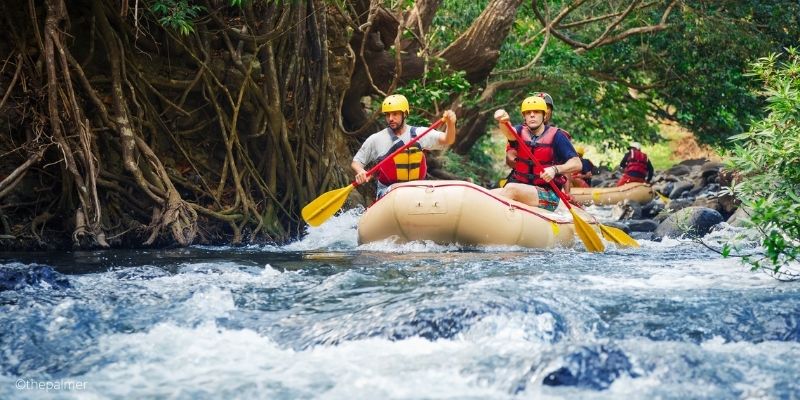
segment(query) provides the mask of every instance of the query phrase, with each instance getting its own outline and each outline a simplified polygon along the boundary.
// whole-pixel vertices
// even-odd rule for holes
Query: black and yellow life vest
[[[399,153],[390,160],[386,161],[378,170],[378,180],[384,185],[390,185],[397,182],[402,182],[425,179],[427,170],[425,154],[421,145],[417,142],[410,146],[405,150]],[[376,160],[380,162],[397,150],[406,144],[401,140],[397,140],[387,152]],[[410,135],[411,139],[416,138],[416,127],[410,127]]]

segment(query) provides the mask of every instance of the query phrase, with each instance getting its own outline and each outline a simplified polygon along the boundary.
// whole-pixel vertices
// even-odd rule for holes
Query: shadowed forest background
[[[800,40],[800,4],[796,1],[533,1],[510,0],[333,1],[33,0],[0,3],[0,241],[2,248],[84,248],[211,243],[283,242],[301,236],[304,226],[299,209],[325,191],[345,185],[353,178],[348,163],[365,138],[383,126],[377,105],[388,93],[404,93],[412,102],[411,123],[426,126],[445,109],[453,108],[459,117],[456,144],[432,162],[434,177],[459,178],[461,171],[452,164],[487,164],[495,108],[517,109],[520,100],[533,91],[548,91],[555,99],[555,121],[580,141],[604,149],[622,148],[631,138],[648,144],[660,140],[657,124],[665,120],[692,131],[700,141],[724,150],[735,147],[729,139],[746,131],[769,112],[761,81],[751,72],[754,61],[784,52]]]

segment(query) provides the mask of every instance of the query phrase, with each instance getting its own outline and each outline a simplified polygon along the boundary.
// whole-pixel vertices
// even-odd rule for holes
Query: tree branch
[[[637,27],[628,29],[618,34],[611,36],[612,32],[635,10],[640,10],[653,4],[638,5],[641,0],[633,0],[624,12],[596,17],[563,26],[559,25],[560,20],[583,4],[584,0],[576,2],[564,9],[554,20],[550,21],[542,14],[538,7],[538,0],[532,0],[532,9],[537,19],[557,38],[575,49],[579,53],[598,47],[618,42],[626,39],[631,36],[645,34],[664,30],[670,27],[666,22],[673,8],[677,4],[677,0],[673,0],[666,8],[658,24]],[[610,18],[615,18],[604,30],[601,34],[590,43],[584,43],[569,36],[561,30],[567,27],[573,27]]]

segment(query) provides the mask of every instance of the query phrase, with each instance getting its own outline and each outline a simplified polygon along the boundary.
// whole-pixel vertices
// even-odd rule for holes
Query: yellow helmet
[[[521,112],[524,113],[528,111],[538,111],[547,112],[547,106],[545,101],[542,97],[532,96],[526,98],[521,105]]]
[[[584,150],[584,146],[580,145],[577,145],[574,147],[579,157],[583,157],[585,149]]]
[[[409,104],[405,96],[397,94],[389,96],[383,101],[381,111],[382,113],[386,113],[398,111],[401,111],[407,114],[409,113]]]

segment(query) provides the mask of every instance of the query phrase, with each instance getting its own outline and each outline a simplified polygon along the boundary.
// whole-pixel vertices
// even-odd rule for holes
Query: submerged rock
[[[632,364],[623,351],[617,348],[602,345],[594,347],[582,347],[577,351],[568,355],[564,359],[564,365],[546,376],[543,381],[544,386],[571,386],[599,390],[607,389],[615,380],[624,374],[631,376],[637,376],[632,371]]]
[[[620,229],[626,233],[631,233],[631,228],[626,223],[615,221],[608,221],[603,223],[603,225],[614,227]]]
[[[669,195],[669,199],[676,199],[680,198],[682,194],[691,190],[695,187],[695,183],[690,181],[682,181],[675,184],[673,189]]]
[[[683,236],[694,237],[701,237],[708,233],[712,227],[723,221],[721,214],[715,210],[703,207],[688,207],[682,209],[671,215],[659,225],[655,232],[655,236],[659,238],[668,237],[679,237]]]
[[[70,287],[68,279],[51,268],[46,266],[34,266],[22,268],[0,268],[0,291],[13,290],[18,290],[28,286],[34,286],[38,285],[43,286],[48,285],[57,289],[62,289]]]
[[[631,231],[640,232],[652,232],[656,230],[659,225],[659,223],[654,220],[650,219],[643,219],[639,220],[632,220],[627,223]]]
[[[744,206],[739,208],[728,218],[726,222],[730,225],[734,227],[750,227],[751,210]]]

